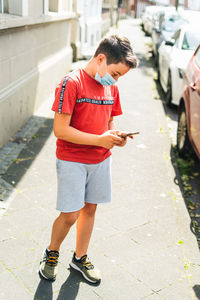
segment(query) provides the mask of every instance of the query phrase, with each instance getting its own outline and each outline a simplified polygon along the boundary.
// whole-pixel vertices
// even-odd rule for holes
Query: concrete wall
[[[71,29],[71,19],[62,17],[61,19],[57,18],[47,22],[44,16],[41,20],[37,17],[37,24],[30,24],[22,26],[0,29],[0,41],[1,45],[0,50],[0,131],[0,147],[7,143],[12,136],[21,128],[32,115],[37,108],[51,95],[60,79],[70,70],[72,61],[72,49],[70,45]],[[10,23],[7,20],[7,25]]]

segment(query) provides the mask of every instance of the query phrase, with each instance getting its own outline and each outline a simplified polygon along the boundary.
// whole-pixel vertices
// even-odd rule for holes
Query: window
[[[189,32],[185,32],[182,45],[182,49],[185,50],[196,50],[196,49],[200,42],[200,36],[198,32],[194,32],[188,31]]]
[[[173,16],[171,17],[164,22],[163,26],[163,30],[167,31],[168,32],[174,32],[180,28],[185,22],[183,19],[176,16]]]

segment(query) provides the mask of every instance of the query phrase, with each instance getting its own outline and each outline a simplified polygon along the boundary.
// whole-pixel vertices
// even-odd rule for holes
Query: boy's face
[[[119,77],[120,77],[126,74],[130,69],[131,68],[126,65],[122,63],[117,63],[119,64],[111,64],[107,65],[107,69],[111,76],[117,81]]]
[[[120,62],[120,63],[115,64],[111,64],[107,65],[106,60],[106,59],[105,55],[101,54],[100,53],[99,57],[100,55],[99,60],[97,56],[97,66],[98,64],[97,70],[101,77],[105,76],[107,72],[117,81],[119,77],[120,77],[126,74],[130,69],[130,67]]]

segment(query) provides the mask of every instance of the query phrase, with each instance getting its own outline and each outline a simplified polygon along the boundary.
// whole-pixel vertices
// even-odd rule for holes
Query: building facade
[[[6,144],[9,140],[27,121],[45,100],[51,96],[58,82],[71,68],[73,52],[71,45],[71,40],[72,22],[77,18],[76,14],[73,10],[73,0],[56,0],[1,0],[1,11],[3,12],[0,16],[0,70],[0,147]]]

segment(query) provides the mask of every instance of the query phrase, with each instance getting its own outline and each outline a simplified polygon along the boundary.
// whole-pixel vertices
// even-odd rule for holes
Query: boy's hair
[[[133,52],[130,42],[127,38],[123,36],[121,37],[117,35],[112,35],[109,37],[107,37],[102,40],[99,45],[95,52],[94,57],[96,57],[100,54],[104,54],[106,56],[107,60],[107,64],[115,64],[122,63],[126,65],[131,68],[136,68],[138,64],[138,61],[136,56]]]

